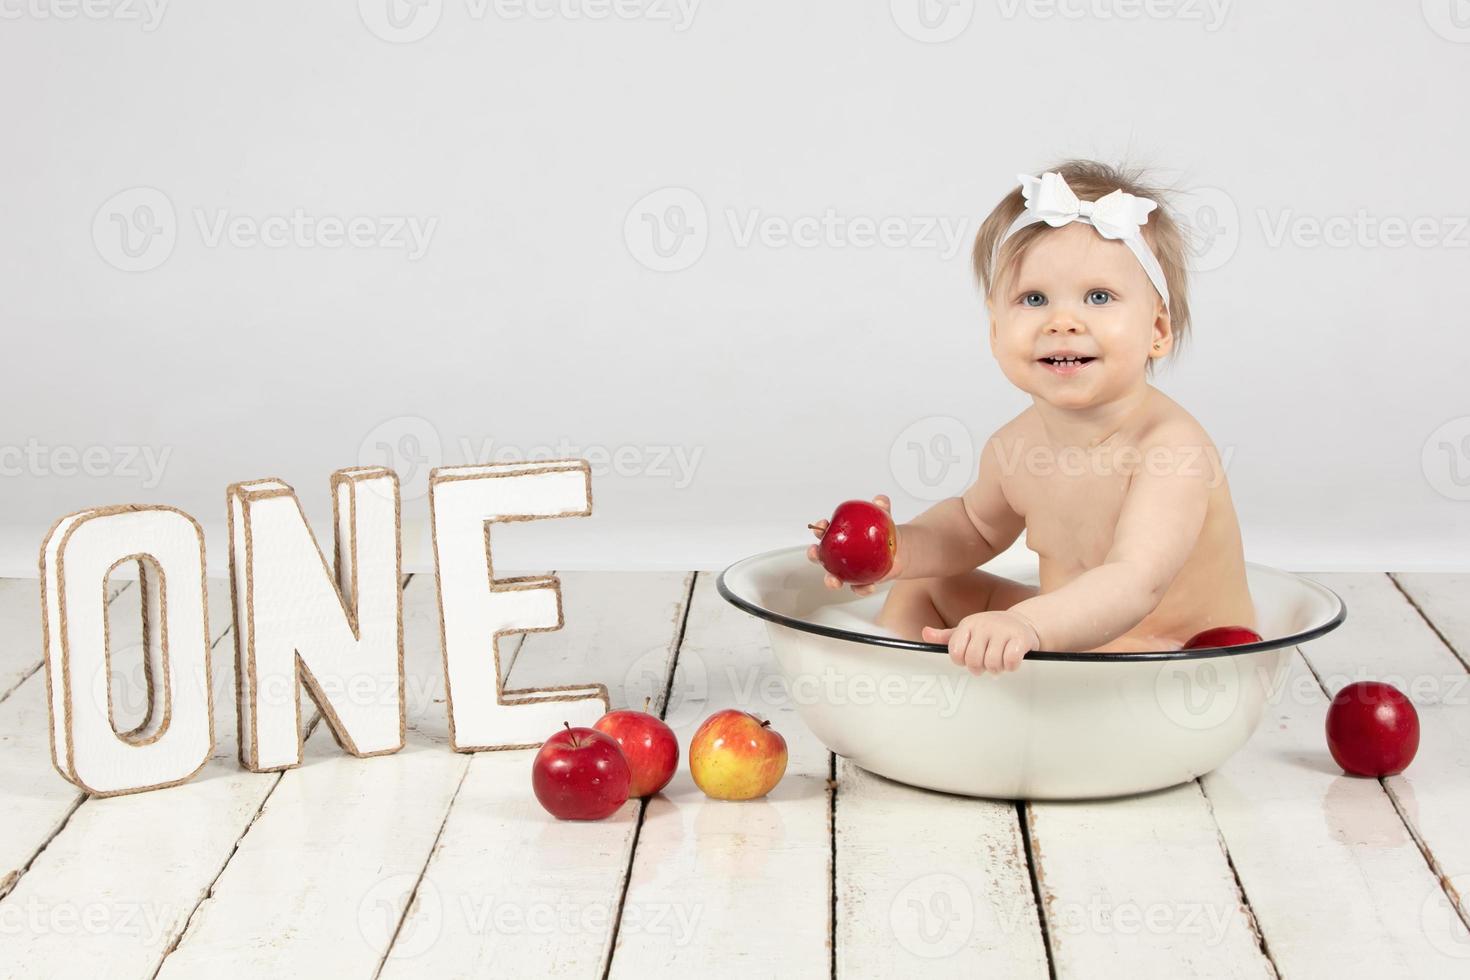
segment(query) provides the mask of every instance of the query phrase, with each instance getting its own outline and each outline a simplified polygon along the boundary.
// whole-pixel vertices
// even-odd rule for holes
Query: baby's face
[[[1062,408],[1084,408],[1117,398],[1142,382],[1154,341],[1161,342],[1160,354],[1169,348],[1169,327],[1162,300],[1127,245],[1101,237],[1092,226],[1076,222],[1044,233],[1025,253],[1009,282],[998,282],[986,304],[991,316],[991,349],[1006,377],[1019,388]],[[1051,366],[1041,359],[1057,351],[1070,351],[1093,359],[1080,366]]]

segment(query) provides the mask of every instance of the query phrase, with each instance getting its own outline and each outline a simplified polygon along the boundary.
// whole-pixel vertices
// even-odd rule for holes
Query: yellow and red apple
[[[689,745],[690,771],[695,783],[709,797],[724,800],[745,800],[764,796],[779,783],[786,770],[788,755],[785,739],[770,727],[770,722],[738,709],[726,709],[714,713],[700,725]]]

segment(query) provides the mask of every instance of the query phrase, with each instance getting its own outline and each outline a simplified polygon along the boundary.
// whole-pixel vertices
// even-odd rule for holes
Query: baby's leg
[[[1037,588],[980,570],[976,569],[954,576],[896,580],[891,586],[876,623],[906,639],[921,640],[922,627],[951,628],[966,616],[976,612],[1005,609],[1037,594]]]
[[[1122,653],[1171,651],[1181,649],[1184,642],[1172,638],[1149,635],[1137,635],[1130,633],[1118,637],[1099,647],[1086,651],[1090,653]]]

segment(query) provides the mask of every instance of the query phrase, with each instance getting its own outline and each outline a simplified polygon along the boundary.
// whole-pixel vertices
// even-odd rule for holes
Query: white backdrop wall
[[[393,462],[403,475],[408,567],[423,567],[427,466],[538,453],[590,457],[594,466],[594,517],[508,529],[500,557],[508,567],[714,567],[759,549],[806,541],[804,526],[844,498],[888,491],[901,518],[962,487],[977,442],[1028,403],[991,361],[967,252],[976,225],[1016,176],[1072,155],[1145,164],[1174,186],[1200,237],[1193,344],[1155,382],[1202,421],[1225,452],[1249,558],[1295,569],[1470,566],[1470,238],[1463,97],[1470,84],[1470,15],[1445,2],[1126,0],[386,0],[196,4],[150,0],[0,0],[4,150],[0,155],[0,312],[6,344],[0,443],[0,572],[31,575],[45,529],[60,514],[89,505],[155,500],[184,507],[209,527],[210,565],[223,567],[225,484],[274,475],[293,483],[314,517],[328,513],[328,472],[361,462]]]

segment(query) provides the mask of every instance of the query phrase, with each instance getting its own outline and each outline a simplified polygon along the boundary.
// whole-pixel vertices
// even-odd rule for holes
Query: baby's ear
[[[1172,320],[1167,306],[1160,297],[1156,305],[1155,331],[1158,343],[1165,347],[1172,343]]]

